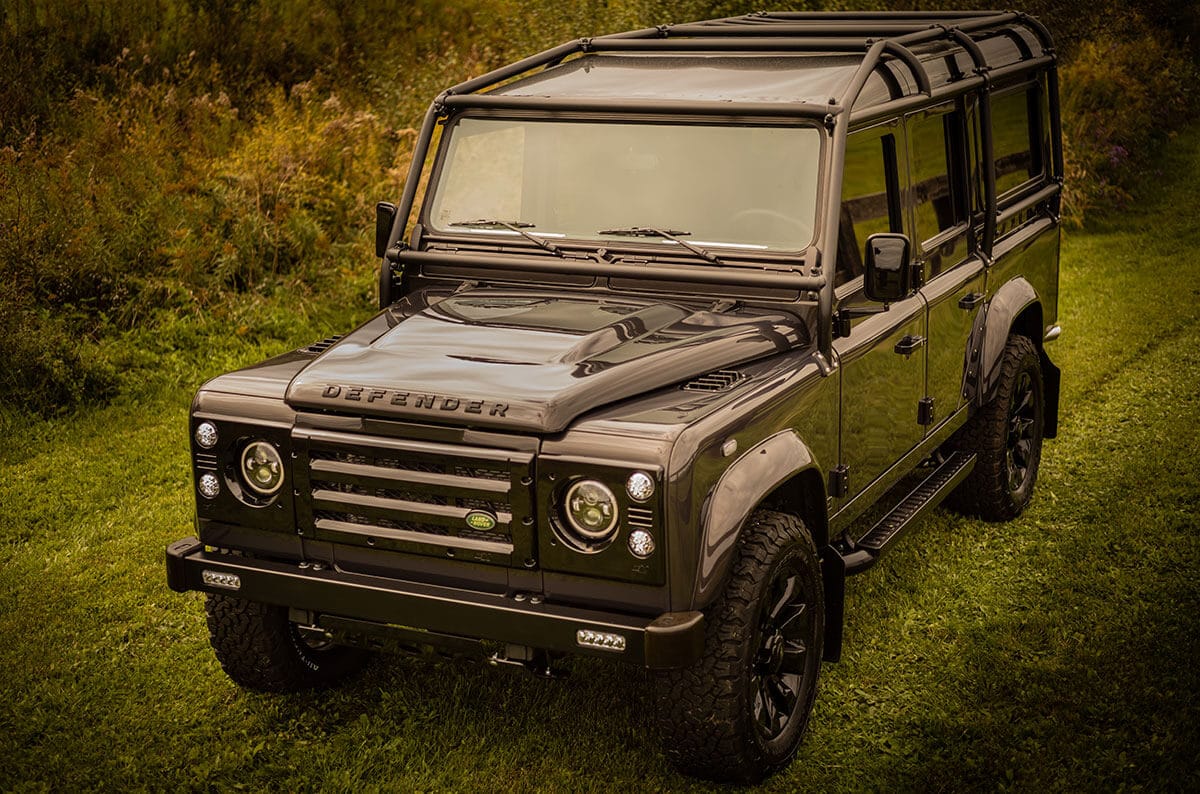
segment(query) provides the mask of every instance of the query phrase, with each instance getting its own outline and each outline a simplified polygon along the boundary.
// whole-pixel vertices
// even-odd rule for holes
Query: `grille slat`
[[[385,518],[395,516],[400,519],[451,527],[466,526],[466,517],[471,509],[414,501],[321,489],[315,489],[312,494],[314,509],[342,510],[355,514]],[[511,522],[511,513],[503,512],[496,515],[497,527],[507,527]]]
[[[474,494],[500,495],[506,500],[511,488],[509,481],[483,480],[468,476],[385,467],[358,463],[345,463],[327,460],[312,460],[311,465],[312,479],[346,483],[368,482],[385,488],[400,483],[416,486],[433,493],[454,496],[469,492]]]
[[[316,528],[359,535],[373,539],[382,538],[397,541],[424,544],[435,542],[438,546],[507,555],[512,554],[513,548],[511,543],[500,540],[486,540],[473,536],[462,535],[456,536],[431,535],[425,532],[320,518],[316,520]]]
[[[218,467],[218,459],[216,454],[210,453],[195,453],[194,458],[197,469],[212,471],[217,471]]]
[[[630,507],[628,510],[628,524],[633,527],[645,529],[653,529],[653,511],[643,508],[638,508]]]

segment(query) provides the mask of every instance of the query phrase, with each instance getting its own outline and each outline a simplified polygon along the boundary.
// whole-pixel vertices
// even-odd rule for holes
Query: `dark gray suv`
[[[1021,13],[764,13],[577,40],[444,91],[426,114],[400,204],[379,204],[380,312],[358,329],[206,382],[194,399],[191,422],[198,533],[167,548],[169,586],[206,592],[211,642],[226,672],[241,685],[277,692],[332,683],[357,668],[368,651],[437,649],[552,674],[567,653],[622,659],[652,670],[666,753],[683,772],[723,780],[758,780],[795,754],[814,700],[820,663],[839,658],[845,578],[868,568],[925,512],[941,502],[991,521],[1018,516],[1033,495],[1042,441],[1055,435],[1059,376],[1045,348],[1056,336],[1062,162],[1055,57],[1047,30]]]

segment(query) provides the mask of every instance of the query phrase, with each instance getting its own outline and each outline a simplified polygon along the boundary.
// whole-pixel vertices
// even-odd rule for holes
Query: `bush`
[[[308,293],[351,292],[371,280],[371,204],[399,193],[421,115],[431,97],[447,85],[573,36],[753,10],[757,0],[586,0],[572,7],[543,0],[416,0],[399,6],[386,0],[160,0],[153,15],[120,0],[32,0],[0,6],[0,356],[0,404],[46,413],[114,394],[126,379],[153,365],[152,357],[112,348],[114,338],[138,345],[147,327],[177,333],[180,347],[197,344],[179,329],[178,317],[229,319],[232,334],[245,330],[233,307],[256,295],[296,306],[320,305]],[[1124,199],[1130,177],[1155,143],[1189,116],[1190,87],[1196,76],[1194,51],[1178,46],[1200,17],[1185,0],[1147,0],[1135,14],[1119,0],[1030,1],[1024,7],[1053,26],[1066,50],[1062,78],[1068,162],[1067,209],[1076,224],[1092,211]],[[792,6],[875,7],[865,0],[833,4],[796,2]],[[963,6],[966,0],[947,0],[933,6]]]
[[[1131,18],[1130,28],[1120,37],[1108,33],[1082,44],[1061,71],[1066,169],[1064,201],[1066,216],[1078,226],[1091,211],[1120,205],[1129,198],[1128,189],[1140,168],[1148,162],[1160,142],[1192,115],[1191,103],[1198,74],[1195,63],[1159,32],[1148,30],[1136,16]]]

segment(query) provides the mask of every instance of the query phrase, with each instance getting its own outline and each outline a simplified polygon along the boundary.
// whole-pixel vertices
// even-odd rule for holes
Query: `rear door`
[[[973,323],[983,305],[986,272],[982,260],[976,255],[970,221],[970,200],[967,193],[967,118],[970,107],[966,100],[962,99],[910,115],[906,120],[910,185],[916,258],[924,284],[920,291],[928,309],[925,402],[922,419],[928,432],[953,414],[964,402],[964,375]]]

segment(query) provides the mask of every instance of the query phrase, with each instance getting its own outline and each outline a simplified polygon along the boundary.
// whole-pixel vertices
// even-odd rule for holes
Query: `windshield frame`
[[[626,124],[651,124],[663,126],[753,127],[800,128],[816,130],[818,146],[813,203],[813,232],[807,244],[799,248],[762,248],[742,243],[687,239],[715,252],[723,261],[735,265],[764,261],[798,267],[814,258],[813,253],[819,245],[827,196],[826,180],[831,136],[819,119],[798,112],[796,116],[722,115],[667,113],[657,114],[587,111],[547,114],[543,112],[504,109],[498,110],[470,108],[454,114],[444,120],[416,219],[420,225],[422,241],[482,246],[511,246],[521,251],[534,247],[520,235],[507,229],[438,228],[431,221],[432,209],[448,159],[455,128],[464,119],[490,119],[514,121]],[[569,236],[550,231],[543,236],[561,249],[591,253],[601,250],[617,255],[637,258],[703,260],[680,245],[643,238],[632,239],[619,236],[590,238]],[[529,230],[536,235],[544,235],[536,227]]]

